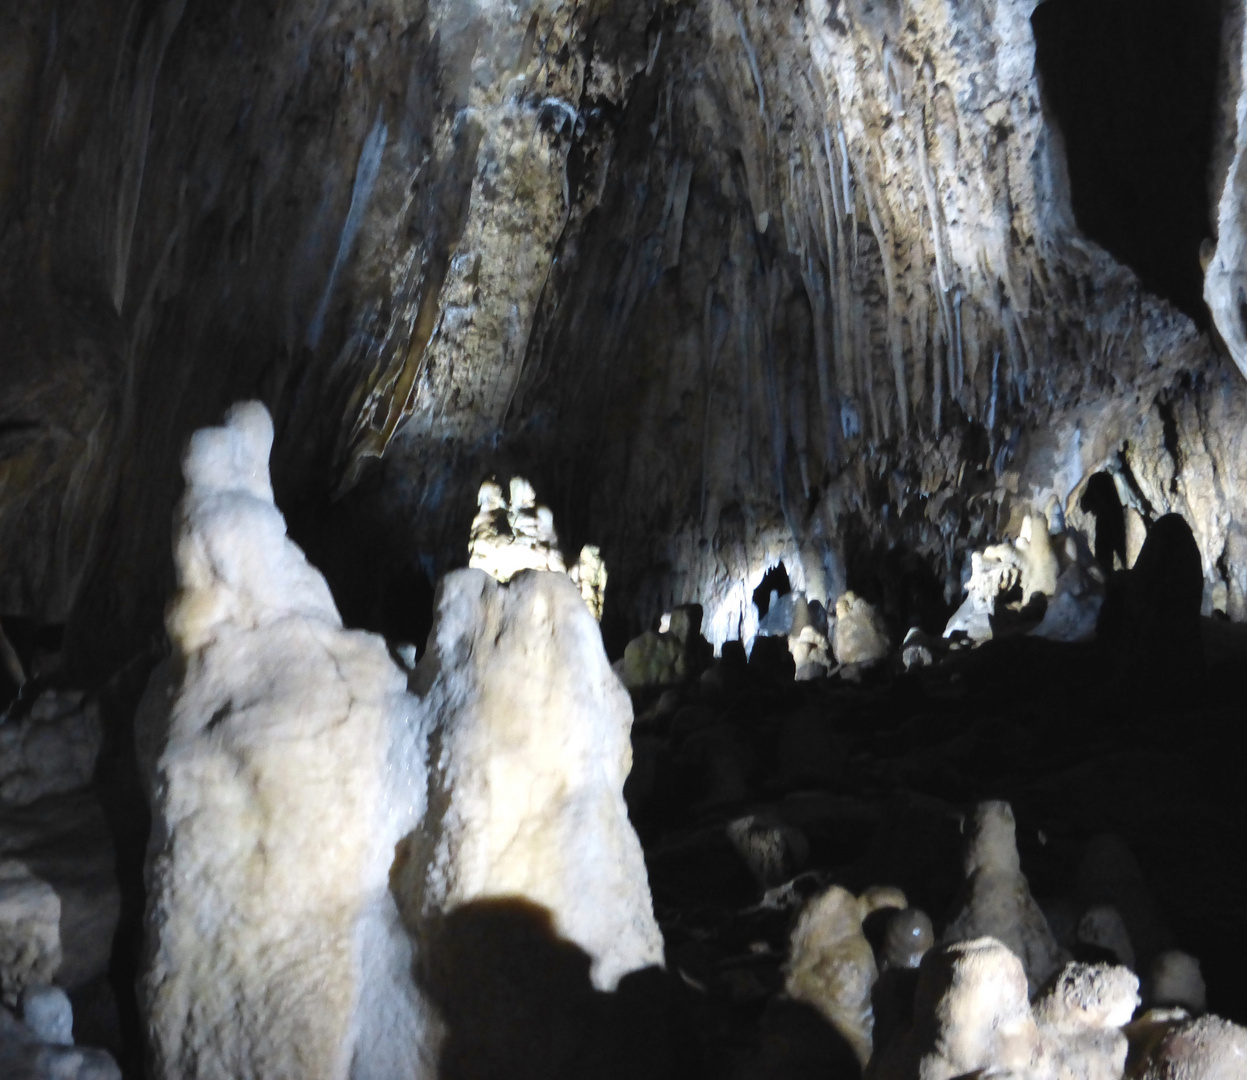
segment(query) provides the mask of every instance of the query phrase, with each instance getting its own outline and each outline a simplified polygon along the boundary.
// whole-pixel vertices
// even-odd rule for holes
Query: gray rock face
[[[0,861],[0,1000],[10,1006],[15,1005],[23,990],[29,985],[48,983],[58,971],[61,962],[60,921],[60,901],[52,887],[33,875],[25,865],[14,860]]]
[[[19,720],[0,723],[0,808],[26,806],[45,795],[68,792],[86,787],[92,779],[102,737],[98,708],[94,702],[84,702],[82,693],[47,691],[34,702],[26,715]]]
[[[64,991],[56,987],[30,984],[23,989],[19,1003],[22,1022],[43,1042],[54,1045],[72,1046],[74,1042],[73,1035],[73,1013],[71,1004]]]
[[[55,983],[72,990],[107,971],[120,909],[113,839],[98,798],[88,789],[40,799],[28,806],[0,810],[0,863],[11,858],[28,868],[32,875],[52,890],[60,905],[59,928],[61,960],[55,972]]]
[[[191,429],[261,383],[280,422],[275,468],[295,500],[348,491],[351,507],[377,513],[435,575],[461,560],[462,528],[480,480],[506,457],[547,463],[554,515],[601,538],[627,634],[679,598],[703,601],[710,641],[753,637],[751,590],[782,559],[796,588],[824,601],[843,592],[849,534],[917,552],[954,592],[966,556],[1012,531],[1023,503],[1055,504],[1069,517],[1089,475],[1114,468],[1133,477],[1138,524],[1178,511],[1194,529],[1208,599],[1239,619],[1247,614],[1247,534],[1243,531],[1247,386],[1209,341],[1074,228],[1062,153],[1041,98],[1028,3],[926,0],[893,11],[819,0],[794,15],[755,2],[586,6],[539,1],[520,19],[505,5],[385,1],[367,11],[333,0],[312,15],[296,0],[232,20],[171,0],[130,21],[120,0],[93,0],[66,13],[50,0],[14,0],[0,17],[0,222],[0,410],[21,420],[6,435],[6,483],[0,503],[0,610],[107,629],[69,642],[100,671],[122,665],[156,627],[170,582],[164,531],[180,484],[172,461]],[[1237,350],[1238,158],[1227,158],[1208,298],[1223,338]],[[352,487],[376,456],[388,461],[376,484]],[[652,133],[654,99],[671,102]]]

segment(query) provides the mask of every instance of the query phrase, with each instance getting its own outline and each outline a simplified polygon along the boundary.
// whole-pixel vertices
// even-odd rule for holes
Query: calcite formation
[[[414,674],[415,695],[378,636],[344,629],[324,581],[285,534],[266,469],[273,431],[268,413],[254,401],[231,408],[223,426],[196,433],[185,458],[186,491],[177,526],[178,592],[168,614],[177,676],[154,776],[147,961],[142,986],[157,1076],[175,1078],[257,1075],[359,1080],[435,1076],[441,1026],[414,982],[423,947],[436,952],[451,916],[478,903],[519,901],[548,915],[554,932],[586,951],[595,985],[608,989],[631,970],[662,963],[662,939],[654,920],[640,847],[627,818],[621,790],[631,763],[631,703],[606,660],[597,623],[565,574],[525,571],[504,586],[479,569],[460,570],[442,581],[429,651]]]
[[[462,526],[481,478],[520,465],[548,498],[568,536],[595,538],[618,586],[620,634],[631,636],[676,601],[701,601],[711,642],[754,636],[753,588],[781,560],[797,588],[825,603],[847,590],[853,561],[876,546],[911,552],[955,595],[969,554],[1013,533],[1026,506],[1055,507],[1072,520],[1089,478],[1111,473],[1133,532],[1171,511],[1193,523],[1208,609],[1247,616],[1243,376],[1199,330],[1077,230],[1061,140],[1041,90],[1029,0],[880,4],[819,0],[792,13],[750,1],[599,6],[538,0],[523,17],[507,5],[387,0],[364,11],[336,0],[310,14],[299,0],[234,17],[172,1],[128,20],[112,0],[61,11],[49,0],[21,0],[4,12],[0,115],[2,413],[8,418],[0,516],[0,609],[84,627],[115,623],[115,633],[71,633],[72,650],[99,671],[125,664],[155,628],[170,584],[164,530],[179,487],[172,461],[189,431],[259,385],[280,419],[276,466],[294,501],[316,508],[335,496],[386,521],[432,579],[462,561]],[[1231,4],[1207,294],[1210,314],[1232,356],[1243,352],[1235,276],[1241,259],[1240,16]],[[377,559],[383,583],[399,571]]]
[[[621,791],[632,764],[630,700],[605,658],[598,627],[575,586],[562,574],[526,571],[504,587],[478,569],[450,573],[440,586],[429,649],[414,677],[436,751],[431,762],[430,817],[412,837],[398,880],[407,919],[422,939],[437,935],[438,916],[473,903],[520,898],[549,912],[555,932],[591,956],[593,985],[611,990],[626,973],[663,963],[663,943],[653,913],[641,847],[629,822]]]
[[[1020,961],[1033,994],[1060,965],[1059,949],[1043,914],[1032,896],[1026,879],[1022,872],[1016,845],[1014,816],[1008,803],[993,801],[979,804],[969,825],[964,865],[965,883],[964,907],[944,932],[944,942],[955,942],[990,937],[1006,946]]]
[[[985,937],[941,947],[928,954],[921,968],[911,1030],[882,1056],[873,1074],[883,1080],[947,1080],[971,1074],[1004,1074],[1024,1080],[1121,1080],[1129,1046],[1121,1029],[1138,1003],[1137,980],[1125,969],[1070,964],[1032,1009],[1027,992],[1027,979],[1019,959],[996,939]]]
[[[157,766],[149,863],[149,953],[142,983],[155,1077],[183,1080],[259,1075],[333,1079],[435,1075],[433,1026],[409,973],[413,954],[388,885],[395,843],[421,819],[425,784],[421,718],[406,696],[406,678],[377,636],[344,630],[325,582],[285,534],[284,520],[274,504],[267,466],[273,427],[263,406],[250,402],[230,409],[224,426],[198,431],[185,457],[186,492],[177,523],[176,548],[179,588],[167,618],[181,676]]]
[[[873,1013],[870,994],[878,975],[876,958],[862,930],[863,907],[858,898],[843,888],[833,886],[805,907],[792,934],[785,990],[793,998],[807,1002],[817,1008],[848,1043],[864,1068],[872,1056]]]
[[[21,993],[27,986],[50,983],[61,967],[62,954],[59,925],[61,913],[60,900],[52,887],[31,873],[25,865],[15,860],[0,860],[0,1001],[9,1006],[15,1005]]]
[[[831,646],[836,660],[842,665],[859,665],[866,666],[879,662],[888,655],[890,644],[887,628],[877,610],[867,601],[852,592],[848,592],[837,599],[835,606],[835,622],[832,634]]]
[[[83,700],[81,694],[49,691],[41,694],[22,718],[0,725],[0,806],[27,806],[45,795],[69,792],[88,786],[92,778],[103,734],[97,704]]]

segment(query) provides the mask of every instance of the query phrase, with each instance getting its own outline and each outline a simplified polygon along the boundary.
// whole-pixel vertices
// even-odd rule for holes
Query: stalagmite
[[[437,753],[431,764],[431,820],[408,839],[397,877],[406,917],[420,936],[436,936],[438,915],[474,902],[521,898],[550,912],[556,932],[582,948],[591,958],[594,985],[610,989],[628,972],[663,962],[662,938],[654,920],[640,844],[628,820],[621,789],[631,767],[631,708],[626,692],[607,662],[596,622],[566,575],[525,571],[504,587],[479,570],[465,570],[446,576],[439,591],[429,651],[414,674]]]
[[[412,975],[422,962],[409,933],[435,956],[454,914],[482,902],[521,902],[548,914],[554,931],[585,951],[595,985],[611,989],[627,972],[663,963],[663,943],[653,916],[644,864],[621,794],[631,763],[629,700],[606,660],[597,623],[567,574],[528,571],[504,586],[480,570],[460,570],[442,581],[428,653],[414,674],[416,697],[379,636],[344,630],[324,581],[285,534],[266,471],[273,430],[264,407],[248,402],[230,409],[224,426],[197,432],[183,464],[187,485],[177,528],[178,593],[167,618],[179,680],[156,768],[148,920],[149,954],[143,988],[157,1076],[180,1080],[248,1075],[362,1080],[434,1076],[440,1027]],[[513,485],[512,508],[531,505]]]
[[[388,885],[395,843],[421,820],[425,788],[422,719],[405,692],[406,680],[378,636],[344,630],[325,582],[288,538],[273,499],[267,467],[273,427],[265,409],[254,401],[231,408],[222,427],[203,429],[193,437],[183,467],[187,487],[177,524],[178,591],[167,620],[181,675],[157,769],[149,861],[148,956],[142,987],[157,1080],[226,1080],[245,1075],[333,1080],[434,1076],[435,1029],[410,976],[412,953]]]

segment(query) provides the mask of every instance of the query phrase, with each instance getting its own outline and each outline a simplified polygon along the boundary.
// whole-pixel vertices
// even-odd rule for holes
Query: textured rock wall
[[[0,304],[0,478],[0,609],[71,621],[71,650],[90,667],[113,667],[139,648],[172,577],[164,534],[180,481],[171,464],[185,435],[239,395],[263,397],[279,420],[274,479],[298,529],[312,536],[335,493],[348,520],[376,519],[410,569],[431,578],[461,561],[475,491],[488,472],[523,472],[551,502],[569,548],[600,542],[612,579],[606,633],[628,632],[679,600],[704,600],[712,639],[752,633],[750,594],[768,565],[783,557],[795,585],[817,596],[871,587],[887,551],[955,601],[965,553],[1016,529],[1029,504],[1057,496],[1075,516],[1079,482],[1106,466],[1141,505],[1189,512],[1204,558],[1209,600],[1241,616],[1239,387],[1212,343],[1074,228],[1059,134],[1045,114],[1027,0],[988,3],[815,1],[790,10],[739,0],[637,5],[386,0],[365,10],[341,0],[269,0],[266,4],[23,0],[6,8],[0,70]],[[1235,250],[1239,19],[1230,13],[1218,241],[1207,284],[1214,320],[1233,354]],[[885,605],[892,620],[912,621],[915,601],[898,596]]]

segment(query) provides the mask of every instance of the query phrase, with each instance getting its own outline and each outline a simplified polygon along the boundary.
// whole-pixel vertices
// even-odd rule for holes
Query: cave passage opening
[[[1221,0],[1189,0],[1181,5],[1165,0],[1044,0],[1031,18],[1045,104],[1064,136],[1073,212],[1078,228],[1135,271],[1146,289],[1168,300],[1206,330],[1211,320],[1204,302],[1200,244],[1212,234],[1210,188],[1220,57]]]

